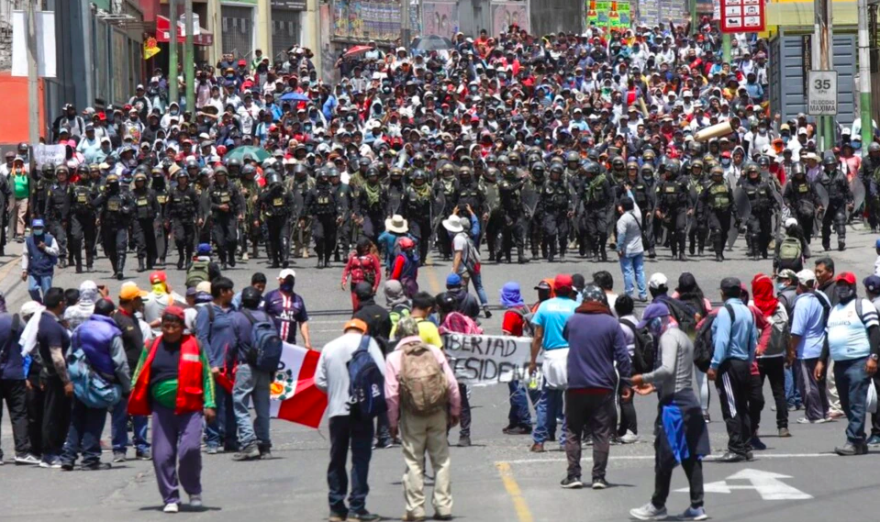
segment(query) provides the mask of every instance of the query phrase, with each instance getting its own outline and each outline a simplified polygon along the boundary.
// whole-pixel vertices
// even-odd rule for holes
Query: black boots
[[[144,258],[139,257],[138,260],[138,268],[136,272],[141,273],[145,271],[145,267]]]

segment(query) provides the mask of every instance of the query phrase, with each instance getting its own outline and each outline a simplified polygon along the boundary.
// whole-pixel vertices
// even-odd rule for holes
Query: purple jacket
[[[582,389],[586,388],[615,390],[617,386],[617,377],[614,365],[615,361],[621,378],[629,378],[632,374],[632,367],[625,340],[618,321],[611,314],[607,307],[594,302],[589,302],[581,305],[567,321],[562,335],[569,343],[570,349],[567,361],[569,389]]]

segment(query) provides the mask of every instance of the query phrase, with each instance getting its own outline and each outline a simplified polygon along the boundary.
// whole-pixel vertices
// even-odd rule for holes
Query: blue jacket
[[[0,313],[0,379],[5,380],[24,380],[26,376],[24,360],[21,354],[21,349],[19,345],[19,340],[25,326],[24,321],[19,320],[16,334],[12,332],[14,317],[7,313]]]
[[[203,348],[207,353],[211,367],[223,368],[228,352],[236,350],[237,340],[232,321],[232,315],[236,312],[231,308],[224,310],[212,302],[198,309],[196,320],[196,328],[197,338]],[[213,323],[211,319],[211,313],[209,309],[213,309]]]
[[[569,389],[604,389],[612,391],[616,389],[618,380],[615,370],[615,361],[621,378],[629,378],[632,374],[632,367],[626,343],[618,320],[612,316],[606,307],[607,313],[588,312],[595,307],[595,303],[590,302],[580,306],[567,321],[563,331],[563,336],[569,343],[569,352],[567,360]]]
[[[121,332],[114,320],[109,317],[97,315],[92,315],[89,320],[79,326],[74,332],[72,340],[73,345],[83,350],[91,366],[103,376],[113,376],[115,372],[114,365],[111,354],[111,345],[114,337],[121,336]]]
[[[720,308],[712,324],[712,331],[714,347],[714,353],[710,367],[717,370],[720,365],[727,359],[736,359],[750,362],[754,361],[757,342],[757,331],[752,311],[738,298],[728,299],[725,303],[733,308],[735,315],[735,320],[731,325],[731,318],[725,307]]]
[[[227,361],[236,360],[240,362],[246,360],[246,356],[253,344],[253,333],[252,324],[243,311],[236,311],[231,315],[232,329],[238,341],[236,350],[231,350],[227,356]],[[256,310],[248,310],[255,322],[267,322],[274,324],[271,318],[264,311]]]
[[[33,235],[27,237],[26,242],[26,247],[29,258],[28,265],[28,274],[35,276],[48,276],[53,274],[57,258],[47,254],[38,248]],[[43,242],[49,245],[53,240],[52,235],[45,233]]]

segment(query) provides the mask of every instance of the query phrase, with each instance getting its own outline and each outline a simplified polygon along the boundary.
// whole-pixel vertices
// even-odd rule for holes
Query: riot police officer
[[[294,166],[293,171],[293,177],[286,179],[288,192],[293,193],[295,198],[303,202],[309,192],[315,188],[315,180],[309,176],[309,172],[308,167],[301,163]],[[311,240],[311,215],[303,215],[297,224],[297,228],[293,232],[294,257],[308,258],[308,251]]]
[[[198,212],[198,243],[210,243],[212,236],[211,189],[211,177],[212,171],[206,167],[196,172],[196,183],[193,187],[199,199]],[[187,168],[185,172],[190,173],[192,169]],[[193,179],[191,174],[189,174],[189,179]]]
[[[48,192],[56,177],[54,164],[50,163],[45,163],[42,168],[42,172],[35,169],[32,176],[34,179],[32,194],[32,200],[29,205],[34,218],[46,218],[45,213]]]
[[[200,199],[194,188],[189,186],[189,177],[186,171],[182,169],[176,172],[177,184],[170,193],[164,216],[166,227],[171,229],[179,256],[177,266],[178,270],[183,270],[192,258],[196,239],[196,222],[200,217]]]
[[[734,207],[731,188],[724,178],[724,169],[720,166],[713,166],[710,172],[710,182],[699,194],[700,205],[704,210],[716,261],[724,261],[724,256],[723,250],[726,243]]]
[[[335,249],[337,228],[342,221],[339,209],[336,189],[330,183],[330,173],[323,169],[319,174],[318,181],[314,189],[310,190],[306,196],[304,205],[305,209],[304,214],[301,219],[301,226],[303,226],[305,215],[312,216],[312,237],[314,238],[318,261],[316,266],[320,269],[329,266],[330,256]]]
[[[704,166],[703,161],[699,159],[694,159],[690,165],[690,174],[687,182],[691,203],[692,211],[688,233],[688,246],[690,255],[693,256],[698,253],[701,257],[704,251],[707,228],[707,220],[708,216],[705,208],[700,201],[700,196],[706,184],[703,175]]]
[[[486,240],[489,252],[489,261],[496,261],[498,241],[502,226],[502,214],[500,209],[500,205],[498,181],[498,171],[495,167],[486,169],[479,182],[481,192],[485,195],[486,207],[482,216],[483,231],[482,235]]]
[[[822,243],[825,250],[830,250],[830,237],[832,222],[838,237],[838,251],[845,251],[846,219],[847,207],[851,210],[853,203],[853,196],[846,175],[839,167],[839,164],[832,151],[826,151],[823,157],[823,171],[818,177],[816,181],[824,187],[828,195],[828,208],[824,210],[822,222]]]
[[[679,164],[674,159],[663,164],[663,172],[665,179],[658,184],[656,188],[657,207],[655,211],[656,218],[666,230],[673,257],[682,260],[686,260],[685,249],[686,238],[685,234],[687,223],[688,213],[692,208],[686,181],[678,179]]]
[[[97,218],[93,201],[98,192],[92,188],[87,168],[85,175],[81,173],[71,194],[70,207],[70,250],[72,251],[76,268],[76,273],[82,273],[82,250],[84,245],[86,252],[86,268],[89,272],[93,269],[95,245],[97,230],[96,220]]]
[[[782,195],[784,203],[791,211],[803,231],[807,245],[811,242],[815,219],[816,208],[821,205],[817,197],[812,185],[806,177],[802,163],[797,163],[793,165],[790,177],[785,187]]]
[[[569,220],[574,216],[574,199],[571,194],[569,186],[563,178],[563,169],[561,165],[555,164],[550,168],[550,179],[545,183],[541,195],[541,206],[543,210],[543,217],[542,221],[543,233],[542,249],[549,250],[549,261],[554,263],[557,252],[557,242],[560,259],[564,259],[568,241]]]
[[[502,253],[509,264],[511,260],[511,250],[515,242],[518,258],[518,263],[523,264],[528,262],[524,254],[525,244],[524,240],[527,218],[522,199],[523,179],[517,179],[517,172],[511,168],[507,168],[504,172],[504,179],[498,184],[500,204],[502,215],[502,251],[497,254],[496,259],[500,261]]]
[[[104,192],[95,197],[94,205],[98,212],[104,251],[110,260],[115,277],[119,280],[123,280],[126,257],[128,228],[130,224],[134,206],[130,193],[122,192],[119,177],[115,174],[107,175]]]
[[[164,214],[168,199],[168,186],[165,171],[159,167],[154,167],[151,171],[151,183],[150,188],[154,192],[159,208],[159,212],[154,218],[154,234],[156,243],[157,263],[163,266],[165,266],[168,248],[168,230],[165,226]]]
[[[764,259],[768,258],[768,247],[771,237],[771,223],[773,212],[776,206],[776,202],[772,194],[772,189],[768,180],[762,179],[758,165],[750,162],[745,167],[745,176],[741,178],[739,184],[746,193],[750,202],[751,210],[747,225],[748,233],[748,256],[756,259],[760,254]]]
[[[384,230],[384,222],[388,206],[387,195],[379,179],[379,169],[376,164],[368,168],[365,182],[358,191],[356,199],[355,210],[357,218],[357,223],[361,226],[363,235],[376,245],[378,237]]]
[[[435,192],[442,193],[445,204],[445,210],[450,211],[458,205],[458,200],[460,193],[460,187],[458,179],[456,179],[456,168],[451,162],[445,162],[439,169],[440,177],[435,181],[434,188]],[[445,260],[450,260],[452,252],[452,243],[448,233],[444,227],[439,222],[436,231],[439,250]]]
[[[250,240],[252,248],[251,257],[258,259],[258,245],[261,235],[260,212],[260,187],[256,180],[256,169],[251,165],[247,165],[241,168],[240,191],[244,202],[245,216],[242,228],[244,232],[242,239],[242,260],[248,260],[248,240]],[[289,253],[289,236],[283,241],[287,246],[285,251]],[[278,177],[278,182],[281,183],[281,176],[274,169],[270,171]],[[289,227],[285,227],[284,231],[289,234]],[[264,177],[268,180],[268,174],[264,172]]]
[[[403,202],[403,215],[408,221],[410,232],[418,243],[420,265],[426,259],[430,242],[435,198],[434,192],[428,181],[428,177],[424,170],[416,169],[410,174],[411,184],[406,190]]]
[[[154,221],[160,210],[159,204],[152,190],[147,187],[147,178],[144,173],[140,172],[135,175],[134,182],[134,188],[131,193],[134,200],[134,218],[132,224],[132,240],[136,246],[138,262],[138,272],[142,272],[146,269],[152,269],[157,254],[154,230]]]
[[[386,216],[392,216],[401,212],[402,201],[405,193],[405,186],[403,178],[403,170],[399,167],[392,167],[389,172],[389,178],[383,183],[385,192],[388,200],[388,208],[386,212]]]
[[[607,261],[606,244],[608,238],[609,210],[614,206],[613,190],[606,174],[602,173],[600,165],[595,162],[591,161],[584,167],[585,177],[581,186],[581,191],[578,195],[578,203],[579,213],[578,217],[579,239],[586,252],[597,260]]]
[[[539,197],[536,205],[528,219],[527,224],[527,233],[531,247],[532,259],[539,259],[539,247],[541,257],[546,259],[549,255],[548,245],[543,238],[545,229],[543,225],[545,210],[543,197]],[[545,170],[545,166],[543,162],[537,162],[531,166],[531,171],[524,181],[524,190],[531,192],[531,193],[541,195],[546,181]],[[564,167],[559,163],[553,163],[550,168],[557,173],[563,173]]]
[[[237,234],[238,222],[244,220],[244,210],[241,205],[242,200],[239,191],[228,179],[228,174],[225,167],[219,165],[214,172],[214,183],[210,191],[210,200],[211,204],[213,240],[217,247],[222,269],[226,269],[228,265],[234,267],[236,263],[235,258],[237,246]]]
[[[858,174],[866,190],[866,209],[868,213],[868,220],[871,230],[876,233],[880,223],[880,178],[878,170],[880,167],[880,144],[873,140],[868,146],[868,156],[863,158]],[[804,229],[805,234],[809,242],[809,237]]]
[[[259,214],[263,215],[267,228],[267,249],[272,269],[282,266],[286,269],[289,265],[289,227],[292,216],[296,216],[298,212],[294,200],[294,195],[285,187],[279,174],[274,169],[270,169],[265,172],[267,184],[265,189],[258,197]],[[259,223],[254,223],[255,228],[259,228]]]
[[[70,210],[70,198],[72,190],[68,182],[69,172],[67,166],[61,165],[55,169],[56,181],[46,190],[45,205],[42,212],[49,232],[54,236],[58,244],[59,250],[58,258],[60,268],[66,267],[68,261],[67,238],[67,228]]]
[[[342,258],[349,250],[349,241],[351,237],[352,211],[354,203],[351,189],[349,185],[341,182],[340,170],[332,165],[326,168],[330,181],[331,185],[334,189],[339,207],[341,222],[337,229],[337,244],[334,251],[334,262],[340,262]],[[300,200],[299,206],[302,206],[304,200]]]

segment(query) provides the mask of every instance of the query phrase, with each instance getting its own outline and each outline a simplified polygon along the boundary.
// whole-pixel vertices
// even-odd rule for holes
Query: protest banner
[[[464,384],[482,386],[528,379],[528,367],[530,359],[532,338],[526,337],[498,336],[486,335],[473,335],[454,333],[443,334],[444,348],[457,379]],[[541,354],[537,362],[540,375]]]
[[[327,407],[327,396],[315,386],[314,377],[320,355],[319,352],[284,342],[281,360],[270,384],[270,416],[305,425],[317,429]]]
[[[65,145],[58,144],[54,145],[36,144],[32,146],[36,169],[40,169],[45,164],[51,164],[56,166],[64,164],[66,160],[66,150]]]

